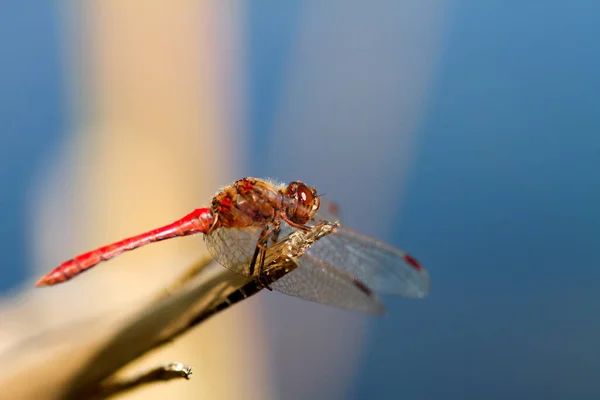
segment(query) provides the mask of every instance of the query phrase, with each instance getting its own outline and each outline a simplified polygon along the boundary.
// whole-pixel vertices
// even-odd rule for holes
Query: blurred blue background
[[[600,342],[599,249],[600,203],[600,115],[600,54],[596,40],[600,35],[600,18],[593,1],[562,2],[558,1],[481,2],[455,0],[448,10],[446,35],[433,88],[422,120],[400,213],[392,212],[394,231],[385,239],[414,253],[430,269],[433,293],[425,300],[408,303],[389,301],[389,313],[402,317],[376,319],[352,391],[352,398],[368,398],[374,392],[386,398],[427,399],[449,398],[498,399],[599,398]],[[32,7],[12,2],[3,5],[0,20],[0,211],[1,291],[7,291],[24,281],[27,274],[27,234],[24,225],[30,183],[44,159],[66,130],[65,92],[61,64],[58,11],[45,2]],[[249,175],[272,175],[273,162],[262,156],[261,149],[275,134],[272,108],[278,103],[300,19],[302,4],[258,2],[248,12],[247,30],[249,102],[248,129],[254,156],[250,158]]]
[[[5,2],[0,7],[0,211],[0,250],[4,256],[0,266],[0,292],[11,288],[23,281],[29,272],[26,267],[31,261],[27,254],[27,197],[30,193],[32,181],[43,164],[44,157],[48,157],[65,133],[66,126],[64,74],[61,54],[59,9],[50,2],[33,6],[20,2]]]

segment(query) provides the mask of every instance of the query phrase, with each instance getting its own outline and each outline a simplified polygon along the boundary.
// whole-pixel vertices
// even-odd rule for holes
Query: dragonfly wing
[[[336,269],[316,259],[304,255],[297,260],[299,266],[289,273],[271,284],[273,288],[288,295],[315,302],[327,304],[346,309],[354,310],[372,314],[383,314],[385,309],[374,293],[368,287],[348,273]]]
[[[313,241],[306,252],[302,251],[301,264],[310,264],[312,270],[318,269],[314,266],[328,266],[327,273],[322,278],[333,282],[332,273],[343,272],[377,292],[392,294],[408,297],[423,297],[429,292],[429,277],[427,271],[412,257],[403,251],[343,226],[339,226],[325,236]],[[234,228],[218,228],[205,237],[207,246],[211,254],[220,264],[237,273],[246,276],[250,276],[250,261],[256,248],[256,244],[263,228],[259,226],[238,229]],[[277,240],[284,243],[293,235],[297,234],[296,230],[283,223]],[[285,293],[290,294],[290,289],[283,288]],[[306,298],[311,296],[291,294]],[[306,272],[297,272],[293,275],[303,274]]]
[[[250,271],[251,261],[257,249],[257,243],[264,229],[261,225],[238,228],[218,228],[205,236],[206,245],[213,258],[222,265],[232,271],[244,276],[251,276],[254,271]],[[331,233],[339,225],[335,223],[324,223],[312,230],[297,230],[282,222],[281,231],[277,233],[273,232],[267,243],[266,265],[279,263],[284,258],[296,258],[302,255],[314,242]]]
[[[362,234],[343,226],[339,226],[331,233],[313,244],[302,258],[310,259],[314,263],[319,261],[345,271],[374,290],[378,292],[416,298],[424,297],[429,292],[429,276],[426,270],[412,257],[404,251]]]
[[[218,228],[205,237],[205,242],[210,253],[217,262],[234,272],[244,276],[250,276],[250,261],[255,251],[257,242],[263,229],[258,226],[252,226],[241,229],[235,228]]]
[[[329,200],[321,198],[320,201],[320,206],[314,218],[313,219],[317,221],[340,221],[340,210],[339,206],[336,202]]]

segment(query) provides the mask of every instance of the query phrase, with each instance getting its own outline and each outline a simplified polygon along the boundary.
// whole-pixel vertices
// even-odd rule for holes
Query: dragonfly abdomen
[[[190,235],[200,233],[208,233],[214,222],[214,217],[209,208],[201,208],[172,223],[145,233],[128,238],[122,240],[79,255],[63,263],[46,275],[41,278],[36,284],[36,286],[50,286],[67,281],[100,263],[111,259],[127,251],[133,250],[137,248],[153,242],[160,241],[176,237]]]

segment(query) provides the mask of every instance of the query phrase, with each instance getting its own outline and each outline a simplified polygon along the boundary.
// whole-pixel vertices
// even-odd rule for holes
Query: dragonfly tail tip
[[[47,275],[41,278],[36,282],[35,287],[40,287],[49,286],[53,285],[53,283],[49,278]]]

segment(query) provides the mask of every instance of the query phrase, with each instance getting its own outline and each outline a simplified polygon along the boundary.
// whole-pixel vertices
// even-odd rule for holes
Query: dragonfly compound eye
[[[291,199],[287,212],[289,220],[299,224],[304,224],[312,218],[320,207],[320,200],[315,189],[298,181],[289,184],[286,193]]]

